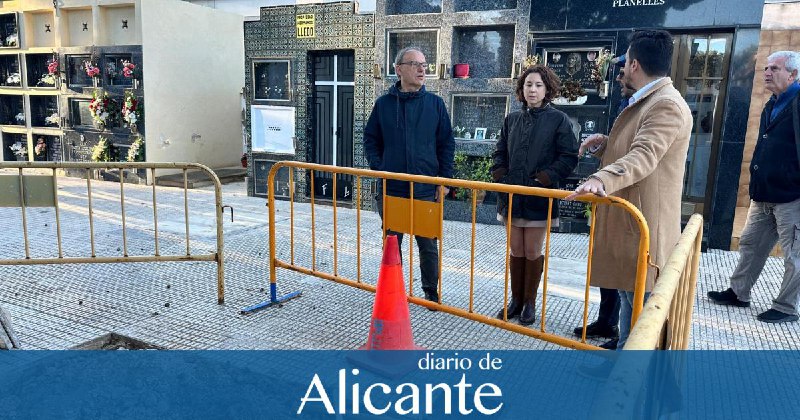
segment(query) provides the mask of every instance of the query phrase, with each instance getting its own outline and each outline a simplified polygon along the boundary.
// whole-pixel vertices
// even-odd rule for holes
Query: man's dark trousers
[[[619,313],[621,304],[618,292],[616,289],[612,289],[600,288],[600,294],[601,298],[600,302],[600,306],[596,323],[612,327],[617,326],[619,319]]]
[[[419,252],[422,289],[426,294],[426,299],[430,294],[438,300],[438,249],[437,240],[415,235],[416,240]],[[376,205],[381,219],[383,219],[383,194],[378,194],[375,198]],[[386,234],[392,234],[397,236],[401,259],[403,251],[402,243],[404,234],[388,230]],[[430,201],[436,201],[432,195],[431,197],[416,197],[417,200]]]

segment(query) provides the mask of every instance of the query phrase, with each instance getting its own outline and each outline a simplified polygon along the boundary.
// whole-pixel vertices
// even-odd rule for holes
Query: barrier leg
[[[245,308],[239,312],[243,315],[253,313],[258,311],[269,307],[273,305],[280,304],[291,299],[299,297],[302,295],[302,291],[297,291],[289,293],[280,297],[277,297],[277,285],[274,283],[270,283],[270,300],[259,303]]]

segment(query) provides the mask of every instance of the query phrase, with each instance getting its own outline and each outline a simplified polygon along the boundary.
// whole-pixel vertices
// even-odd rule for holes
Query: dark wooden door
[[[353,167],[354,85],[354,53],[350,51],[313,52],[310,58],[313,63],[313,105],[312,116],[313,138],[312,155],[314,163],[347,167]],[[315,197],[333,199],[333,178],[331,173],[315,173],[314,185]],[[351,201],[353,194],[352,177],[340,175],[337,179],[337,199]]]

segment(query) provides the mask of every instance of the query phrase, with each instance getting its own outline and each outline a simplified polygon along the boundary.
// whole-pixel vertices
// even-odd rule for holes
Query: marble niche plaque
[[[544,64],[552,69],[559,77],[562,81],[562,83],[566,80],[573,80],[578,81],[587,93],[596,93],[597,89],[596,83],[592,80],[592,71],[596,66],[596,60],[602,51],[603,47],[587,47],[585,48],[553,48],[543,50]]]

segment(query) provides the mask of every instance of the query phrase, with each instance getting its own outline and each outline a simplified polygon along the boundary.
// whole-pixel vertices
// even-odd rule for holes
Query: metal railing
[[[470,189],[472,198],[471,251],[469,265],[469,303],[465,309],[441,303],[442,289],[442,260],[443,244],[439,243],[439,304],[414,296],[413,289],[413,264],[409,264],[409,280],[408,301],[412,303],[557,344],[566,347],[577,349],[601,349],[586,342],[585,331],[588,323],[589,293],[596,209],[597,205],[608,205],[618,207],[628,212],[639,228],[639,240],[632,325],[636,323],[644,301],[645,283],[648,268],[650,239],[647,224],[639,210],[627,201],[616,197],[581,196],[578,200],[592,203],[592,216],[583,307],[583,319],[584,333],[579,341],[546,331],[546,319],[549,255],[551,242],[550,221],[553,200],[568,197],[570,191],[405,174],[325,165],[293,161],[280,161],[272,165],[268,179],[270,285],[270,300],[243,309],[242,313],[253,312],[285,301],[300,296],[300,291],[281,296],[277,294],[277,269],[281,268],[329,280],[375,293],[375,287],[362,281],[361,266],[361,194],[362,177],[383,180],[385,186],[386,180],[409,181],[412,192],[415,183],[436,185],[441,190],[444,186]],[[514,193],[548,198],[549,204],[542,284],[542,300],[539,328],[531,328],[474,312],[473,302],[475,281],[476,201],[476,189],[509,194],[507,221],[511,219]],[[355,177],[356,241],[356,279],[347,279],[338,273],[337,198],[333,193],[333,256],[332,273],[318,270],[316,259],[317,242],[315,228],[315,173],[333,173],[333,191],[337,191],[337,175],[347,175]],[[294,204],[295,198],[294,173],[296,169],[310,171],[311,267],[305,267],[295,263],[295,248]],[[280,168],[289,168],[290,236],[290,260],[285,261],[278,259],[276,250],[275,177]],[[428,221],[435,220],[439,225],[429,229],[438,230],[440,243],[450,239],[441,236],[443,219],[443,200],[433,203],[407,199],[408,212],[416,217],[408,217],[408,234],[414,235],[417,224],[426,224],[415,211],[415,206],[426,206]],[[510,224],[506,224],[506,233],[503,304],[506,308],[509,298],[509,288]],[[413,250],[413,241],[409,240],[409,249]],[[389,219],[384,212],[384,226]],[[384,192],[384,203],[388,203]]]
[[[0,255],[0,265],[82,264],[89,263],[170,262],[207,261],[216,263],[217,285],[217,303],[224,304],[224,275],[221,183],[215,173],[204,165],[193,163],[117,162],[0,162],[0,169],[17,170],[15,175],[0,175],[2,190],[0,194],[0,207],[19,207],[21,212],[21,224],[24,247],[24,258],[8,258]],[[62,234],[58,179],[58,170],[85,170],[88,232],[90,256],[65,256]],[[152,180],[153,240],[153,255],[128,255],[128,229],[126,225],[126,210],[124,170],[148,170]],[[98,256],[96,244],[95,222],[98,217],[93,206],[92,172],[99,170],[118,170],[120,175],[119,186],[119,208],[121,220],[121,256]],[[183,209],[185,228],[185,253],[165,254],[160,246],[158,220],[157,189],[155,183],[156,169],[182,170],[184,196]],[[214,253],[192,253],[190,242],[188,183],[187,173],[190,169],[204,172],[213,183],[215,196],[216,241]],[[32,257],[27,212],[30,207],[54,207],[57,257]],[[33,172],[52,171],[50,175],[27,175],[24,170],[39,170]]]
[[[703,232],[703,217],[696,213],[690,219],[684,230],[678,243],[673,250],[666,264],[662,270],[647,301],[637,324],[632,330],[624,349],[629,350],[642,350],[665,349],[686,350],[689,344],[696,289],[697,278]]]
[[[606,361],[608,373],[606,384],[598,394],[593,408],[594,418],[636,419],[641,418],[678,418],[676,412],[680,406],[680,387],[685,380],[687,367],[686,352],[660,352],[651,350],[686,350],[689,344],[703,229],[703,217],[696,213],[690,219],[684,230],[678,243],[673,249],[666,264],[660,273],[645,306],[624,347],[625,352],[615,353]],[[651,351],[629,352],[627,350],[647,350]]]

